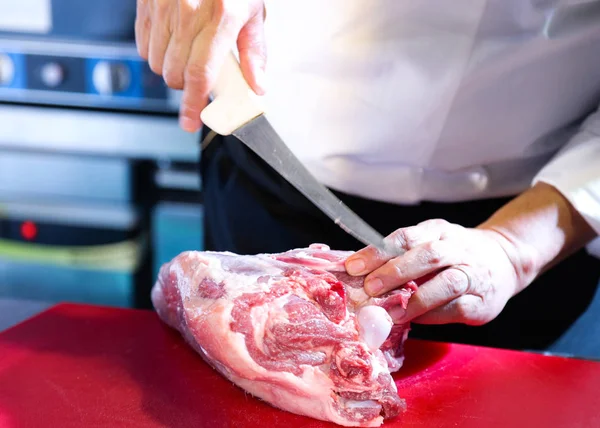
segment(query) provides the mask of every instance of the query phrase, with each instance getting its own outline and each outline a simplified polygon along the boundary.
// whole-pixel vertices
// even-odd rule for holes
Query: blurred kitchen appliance
[[[128,41],[133,39],[134,35],[133,23],[135,18],[136,8],[136,0],[99,0],[93,1],[71,0],[0,0],[0,38],[7,35],[28,36],[37,36],[46,38],[115,41]]]
[[[180,100],[180,92],[172,90],[165,85],[163,79],[151,71],[147,63],[137,55],[135,45],[128,43],[113,43],[0,38],[0,101],[52,105],[173,114],[177,112]]]
[[[162,78],[151,71],[146,61],[138,56],[134,38],[135,0],[101,0],[90,2],[74,0],[0,0],[0,87],[0,101],[147,112],[177,113],[181,93],[167,87]]]
[[[149,227],[143,204],[136,203],[136,183],[146,181],[144,168],[127,160],[76,156],[61,154],[42,154],[22,152],[4,152],[0,157],[0,296],[48,302],[72,301],[129,307],[142,305],[147,299],[149,270],[142,265],[149,260],[148,233]]]
[[[152,238],[155,251],[153,255],[153,274],[155,278],[161,266],[183,251],[194,250],[198,251],[203,249],[203,212],[200,177],[197,171],[197,166],[191,163],[177,162],[160,162],[154,174],[154,181],[159,200],[153,208],[151,220],[152,226]]]
[[[185,133],[177,126],[180,91],[171,90],[137,53],[134,36],[136,0],[99,0],[92,2],[72,0],[0,0],[0,297],[4,296],[49,301],[71,301],[149,308],[149,292],[156,267],[173,255],[188,249],[199,249],[202,238],[200,188],[196,180],[199,154],[198,135]]]
[[[147,251],[138,215],[130,206],[115,207],[90,204],[77,205],[61,204],[10,203],[2,202],[0,208],[0,297],[57,302],[68,301],[126,307],[137,307],[138,291],[137,279],[141,272],[140,267]]]

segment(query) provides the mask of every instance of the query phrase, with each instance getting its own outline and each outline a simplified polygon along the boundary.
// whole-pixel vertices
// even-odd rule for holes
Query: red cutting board
[[[153,312],[71,305],[59,305],[5,332],[0,335],[0,426],[13,428],[38,427],[263,427],[308,428],[335,426],[278,410],[246,394],[212,370],[183,341],[178,334],[162,324]],[[406,347],[406,365],[395,377],[402,396],[406,398],[408,409],[403,418],[388,422],[383,427],[482,427],[486,428],[545,427],[600,427],[600,363],[493,349],[411,340]]]

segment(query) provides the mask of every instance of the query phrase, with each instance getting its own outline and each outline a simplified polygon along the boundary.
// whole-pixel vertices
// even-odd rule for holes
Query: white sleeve
[[[596,232],[600,235],[600,109],[584,121],[579,131],[537,175],[533,181],[533,185],[539,181],[552,185],[563,194]]]

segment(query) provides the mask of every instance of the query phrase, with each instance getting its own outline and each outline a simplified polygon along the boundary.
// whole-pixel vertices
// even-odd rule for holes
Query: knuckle
[[[408,248],[413,248],[417,246],[419,241],[419,236],[417,232],[413,229],[412,228],[410,229],[405,229],[403,235],[404,240]]]
[[[191,16],[179,15],[177,20],[173,28],[173,35],[176,39],[176,40],[180,42],[184,40],[190,39],[193,37],[188,34],[192,31],[193,27],[193,19]]]
[[[163,78],[165,82],[170,88],[175,89],[182,89],[184,80],[181,72],[176,71],[172,70],[165,70],[163,73]]]
[[[189,87],[186,81],[184,87],[184,92],[182,96],[180,108],[180,114],[184,116],[191,117],[199,117],[201,113],[204,103],[205,95],[199,94],[193,87]]]
[[[485,300],[477,296],[466,296],[455,301],[455,311],[456,313],[463,323],[473,326],[480,326],[489,322],[495,318],[495,313],[485,309]]]
[[[141,23],[141,29],[146,35],[149,34],[150,31],[152,26],[152,21],[149,15],[146,15],[142,18]]]
[[[184,75],[185,82],[202,88],[206,86],[209,79],[208,75],[210,71],[208,67],[193,63],[192,63],[187,66],[185,70]]]
[[[168,14],[172,1],[170,0],[155,0],[154,4],[154,11],[157,17],[163,18]]]
[[[144,14],[145,15],[137,15],[135,19],[134,26],[136,32],[136,36],[141,38],[148,35],[149,30],[151,26],[151,21],[148,15]]]
[[[162,61],[158,59],[156,59],[156,56],[151,54],[149,59],[148,62],[149,66],[153,73],[160,75],[162,74]]]
[[[147,44],[144,43],[144,40],[138,39],[136,39],[136,46],[138,54],[141,58],[147,61],[148,59],[148,48]]]
[[[407,251],[415,247],[417,242],[415,234],[410,228],[403,228],[397,230],[390,235],[390,239],[395,247],[402,248]]]
[[[419,223],[419,225],[428,226],[442,226],[450,224],[449,222],[443,219],[435,218],[437,219],[430,219]]]
[[[478,322],[477,313],[478,309],[471,299],[462,299],[458,298],[455,304],[455,311],[458,317],[464,322],[468,322],[469,324]]]
[[[401,264],[398,259],[394,259],[390,261],[389,260],[388,265],[392,268],[390,269],[392,274],[395,278],[402,278],[403,276],[403,270],[401,266]]]
[[[191,32],[197,32],[200,28],[196,28],[198,23],[200,14],[198,9],[201,6],[193,4],[195,2],[187,1],[179,2],[184,4],[180,5],[177,9],[174,20],[176,20],[175,31],[183,34],[187,34]]]
[[[167,50],[168,54],[174,57],[180,56],[184,47],[188,44],[193,41],[193,37],[187,36],[185,32],[183,32],[179,26],[175,26],[173,30],[170,34],[170,38],[169,43]]]
[[[431,241],[423,244],[422,246],[424,250],[422,258],[422,263],[433,266],[438,266],[442,263],[443,259],[443,248],[440,246],[438,241]]]
[[[454,296],[458,296],[462,295],[467,292],[468,280],[463,272],[456,269],[447,269],[440,274],[443,278],[450,295]]]

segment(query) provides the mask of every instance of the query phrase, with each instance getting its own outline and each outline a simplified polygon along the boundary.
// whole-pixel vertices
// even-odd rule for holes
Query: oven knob
[[[9,85],[13,80],[15,71],[13,62],[10,57],[6,55],[0,54],[0,85]]]
[[[55,62],[51,62],[46,64],[41,68],[40,75],[42,81],[47,87],[54,88],[58,86],[64,82],[65,76],[65,71],[63,67],[59,64]]]
[[[128,68],[126,65],[119,63],[113,63],[102,61],[97,64],[94,68],[92,78],[94,86],[99,93],[104,95],[108,95],[125,91],[130,86],[131,76]]]

